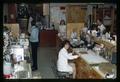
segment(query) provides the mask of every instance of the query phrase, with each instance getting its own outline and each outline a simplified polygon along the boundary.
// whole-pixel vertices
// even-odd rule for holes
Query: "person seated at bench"
[[[72,33],[71,34],[71,39],[77,39],[78,37],[76,30],[78,30],[74,28]]]
[[[66,39],[63,43],[62,49],[59,51],[57,63],[57,68],[58,72],[64,72],[68,73],[73,74],[73,78],[75,78],[76,73],[75,64],[73,63],[68,63],[68,60],[72,60],[77,58],[80,56],[78,55],[72,55],[72,53],[68,53],[68,51],[66,50],[68,50],[70,46],[70,42],[67,40]]]

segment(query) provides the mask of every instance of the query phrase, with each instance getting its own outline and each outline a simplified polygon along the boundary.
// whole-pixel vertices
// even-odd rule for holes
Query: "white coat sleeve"
[[[67,54],[69,53],[64,53],[64,55],[66,58],[71,60],[74,59],[78,58],[78,55],[72,55],[72,53]]]
[[[75,37],[74,36],[73,32],[71,35],[71,38]]]

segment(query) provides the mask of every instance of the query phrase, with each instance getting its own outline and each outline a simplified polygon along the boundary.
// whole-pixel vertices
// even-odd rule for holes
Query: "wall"
[[[18,10],[16,9],[17,7],[16,4],[12,4],[11,2],[10,4],[4,4],[4,6],[3,6],[3,17],[4,15],[7,15],[7,23],[16,23],[16,14],[17,14],[17,11],[16,10]],[[4,17],[3,18],[4,18]],[[4,21],[4,20],[3,20]]]
[[[8,23],[16,23],[16,18],[17,10],[16,12],[17,8],[16,4],[8,4]]]
[[[47,27],[49,27],[49,15],[50,17],[49,12],[49,4],[47,3],[45,4],[43,4],[43,14],[45,17],[45,22]]]
[[[4,16],[6,15],[8,19],[8,6],[9,5],[5,4],[3,6],[3,23],[4,21]]]

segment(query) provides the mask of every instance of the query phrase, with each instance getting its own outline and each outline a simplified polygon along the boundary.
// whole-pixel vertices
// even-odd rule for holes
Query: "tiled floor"
[[[39,77],[41,77],[37,79],[43,78],[41,79],[55,79],[56,78],[52,68],[53,64],[52,59],[53,61],[57,58],[57,54],[56,49],[55,47],[41,47],[43,48],[39,47],[38,50],[38,70],[33,72],[33,77],[37,77],[35,76]]]

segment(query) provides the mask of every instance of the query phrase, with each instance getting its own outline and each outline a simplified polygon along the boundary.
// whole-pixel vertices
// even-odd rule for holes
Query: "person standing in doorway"
[[[33,59],[32,71],[33,71],[37,70],[37,51],[39,39],[38,41],[39,31],[39,29],[36,25],[36,23],[33,19],[32,24],[30,38],[31,47],[32,53],[32,61]]]

